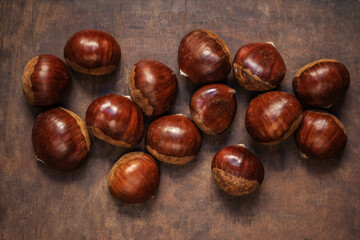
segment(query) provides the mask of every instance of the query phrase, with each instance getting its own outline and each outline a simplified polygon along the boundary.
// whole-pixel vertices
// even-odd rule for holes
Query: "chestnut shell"
[[[232,61],[229,49],[220,37],[211,31],[201,30],[194,30],[183,37],[180,43],[178,53],[178,65],[180,70],[180,74],[188,78],[193,82],[199,84],[204,84],[219,81],[225,79],[231,70]]]
[[[315,111],[309,110],[304,112],[304,116],[301,125],[295,133],[295,139],[301,154],[303,158],[320,159],[325,159],[333,157],[344,149],[347,141],[347,134],[345,129],[343,125],[334,115],[321,111]]]
[[[275,47],[270,43],[251,43],[243,46],[238,50],[235,56],[233,65],[234,69],[234,75],[244,89],[252,91],[266,91],[277,87],[283,79],[287,70],[284,62],[281,56]]]
[[[77,115],[70,111],[63,108],[54,108],[38,115],[35,121],[32,132],[32,142],[37,159],[42,162],[55,169],[66,171],[74,169],[81,165],[90,149],[90,138],[84,122]]]
[[[75,70],[82,73],[94,75],[103,75],[111,72],[115,70],[121,58],[121,52],[120,47],[116,40],[109,33],[99,30],[88,29],[80,31],[71,36],[67,42],[64,51],[64,57],[69,66]]]
[[[164,162],[175,164],[184,164],[194,159],[200,150],[201,144],[201,136],[195,125],[190,119],[183,115],[167,115],[155,120],[149,125],[146,136],[146,146],[148,151],[157,159]]]
[[[141,203],[151,198],[155,193],[158,188],[159,182],[159,172],[158,165],[151,155],[141,152],[132,152],[124,155],[114,164],[109,174],[107,183],[109,190],[113,197],[119,200],[130,203]]]
[[[158,116],[167,112],[170,108],[172,103],[175,98],[177,87],[177,80],[173,71],[164,64],[158,61],[150,59],[142,60],[136,63],[133,67],[130,74],[130,87],[131,95],[134,101],[142,110],[146,116]]]
[[[341,63],[332,59],[320,59],[304,66],[297,72],[293,80],[293,89],[296,95],[303,104],[314,107],[331,107],[339,98],[343,98],[349,88],[350,82],[350,75],[346,67]]]
[[[236,114],[237,104],[235,96],[235,90],[223,84],[210,84],[202,87],[195,92],[191,99],[190,104],[190,111],[192,118],[198,127],[204,132],[211,135],[216,135],[221,133],[225,131],[229,126],[233,120]]]
[[[219,152],[217,152],[212,161],[211,168],[212,174],[216,182],[221,189],[230,194],[235,196],[244,195],[254,191],[258,189],[262,183],[264,178],[264,169],[262,164],[260,160],[250,151],[240,144],[235,146],[230,146],[222,148]]]
[[[279,91],[271,91],[258,96],[251,101],[247,109],[245,116],[245,126],[251,137],[260,143],[267,144],[275,144],[279,143],[287,138],[297,129],[301,122],[303,115],[303,110],[300,102],[293,96],[287,93]]]
[[[143,138],[145,128],[144,123],[143,114],[136,104],[132,102],[129,98],[115,94],[110,94],[98,98],[92,101],[87,110],[85,120],[90,133],[102,140],[114,145],[128,148],[138,144]]]
[[[28,62],[24,70],[22,78],[22,86],[23,92],[28,102],[32,105],[40,107],[45,107],[53,105],[59,102],[61,98],[64,94],[68,88],[70,84],[70,75],[67,67],[65,63],[59,58],[55,56],[43,54],[35,57]]]

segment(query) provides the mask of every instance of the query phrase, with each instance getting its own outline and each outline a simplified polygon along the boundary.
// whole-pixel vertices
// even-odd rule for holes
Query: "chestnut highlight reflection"
[[[157,116],[162,114],[169,110],[173,101],[175,98],[177,87],[177,80],[173,71],[164,64],[155,60],[147,59],[149,60],[142,60],[135,64],[132,69],[130,75],[130,87],[131,95],[135,102],[142,110],[146,116]]]
[[[132,152],[124,155],[118,160],[112,168],[108,176],[108,182],[107,182],[109,190],[113,197],[119,200],[130,203],[141,203],[151,198],[155,193],[158,188],[159,182],[159,172],[158,165],[154,159],[148,154],[141,152]]]
[[[296,141],[302,157],[306,158],[317,159],[325,159],[333,157],[344,149],[347,141],[347,134],[345,129],[342,123],[333,115],[325,112],[308,110],[304,112],[304,117],[300,126],[295,133]]]
[[[251,101],[245,115],[245,126],[248,132],[253,139],[260,143],[267,144],[275,144],[279,143],[287,138],[297,129],[301,122],[303,115],[303,110],[299,101],[293,96],[287,93],[279,91],[271,91],[258,96]]]
[[[318,107],[323,107],[327,108],[332,106],[335,102],[346,94],[350,84],[350,75],[346,67],[341,63],[332,59],[320,59],[304,66],[297,72],[293,80],[293,90],[301,102],[309,106]]]
[[[194,30],[186,35],[180,42],[178,53],[178,63],[181,75],[188,78],[193,82],[199,84],[204,84],[219,81],[225,79],[231,70],[231,66],[232,62],[230,53],[228,48],[221,38],[213,32],[204,30]]]
[[[87,154],[90,150],[90,139],[84,122],[75,113],[63,108],[54,108],[38,115],[35,121],[32,132],[32,142],[37,159],[42,162],[55,169],[66,171],[74,169],[81,165]]]
[[[53,105],[59,102],[61,98],[70,85],[70,75],[67,67],[63,61],[59,58],[55,56],[51,55],[47,55],[43,54],[35,57],[28,62],[24,70],[22,78],[22,86],[23,92],[29,104],[40,107],[45,107]]]
[[[183,115],[168,115],[155,120],[149,125],[146,136],[146,146],[148,151],[157,159],[164,162],[175,164],[184,164],[194,159],[200,150],[201,144],[201,136],[194,123],[190,119]]]
[[[235,90],[223,84],[210,84],[202,87],[194,93],[191,99],[190,106],[190,111],[192,118],[198,127],[204,132],[211,135],[216,135],[221,133],[225,131],[234,119],[236,112],[237,105],[235,95]]]
[[[103,75],[111,72],[115,70],[121,58],[121,52],[120,47],[116,40],[109,33],[99,30],[88,29],[80,31],[71,36],[66,45],[64,51],[64,58],[71,68],[82,73],[96,75]]]
[[[264,170],[263,166],[261,162],[252,152],[247,149],[242,145],[237,145],[235,146],[230,146],[222,148],[219,152],[217,152],[212,161],[211,168],[212,174],[218,186],[223,190],[229,194],[236,196],[244,195],[252,192],[258,189],[262,183],[264,178]]]
[[[142,140],[144,133],[144,128],[145,130],[143,115],[141,111],[136,104],[132,102],[129,98],[115,94],[109,94],[95,99],[89,106],[86,112],[85,120],[90,133],[102,140],[114,145],[128,148],[138,144]]]

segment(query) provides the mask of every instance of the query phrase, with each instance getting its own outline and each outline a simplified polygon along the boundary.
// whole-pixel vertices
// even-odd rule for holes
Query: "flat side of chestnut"
[[[282,141],[288,137],[294,132],[301,122],[303,115],[303,110],[299,101],[293,96],[287,93],[279,91],[271,91],[263,94],[253,99],[249,105],[245,115],[245,127],[253,139],[263,144],[276,144]]]
[[[215,168],[213,168],[212,171],[213,176],[219,187],[226,192],[230,194],[235,196],[239,196],[247,194],[256,190],[260,187],[260,184],[255,180],[249,180],[241,177],[237,177],[232,175],[221,169]]]
[[[22,86],[23,92],[29,103],[29,104],[34,105],[35,103],[35,98],[34,93],[32,89],[32,85],[31,78],[32,73],[34,72],[35,66],[37,64],[39,56],[36,56],[28,62],[25,68],[24,72],[22,76]]]
[[[112,196],[119,200],[131,203],[141,203],[151,198],[155,193],[159,184],[159,172],[157,163],[150,155],[142,152],[132,152],[124,155],[114,164],[108,176],[107,185]],[[127,171],[130,167],[132,171]]]
[[[283,60],[281,56],[277,50],[272,43],[251,43],[243,46],[238,50],[235,56],[234,63],[234,75],[238,80],[240,85],[245,89],[251,91],[266,91],[274,88],[280,84],[284,77],[287,69]]]
[[[145,97],[143,95],[141,91],[142,90],[137,89],[135,85],[135,81],[136,65],[134,65],[131,70],[130,75],[130,80],[129,84],[130,88],[130,93],[132,98],[135,102],[141,109],[146,116],[150,116],[153,114],[154,110],[153,105],[152,107],[149,103],[149,100]]]
[[[154,149],[152,148],[148,145],[146,145],[147,150],[157,159],[160,161],[167,163],[176,164],[185,164],[194,159],[197,156],[182,156],[184,157],[169,156],[158,152]]]
[[[194,30],[186,35],[180,42],[178,53],[178,62],[180,73],[183,76],[189,78],[193,83],[202,84],[214,82],[222,80],[226,77],[231,70],[232,61],[229,50],[225,43],[214,33],[204,30]],[[213,52],[209,55],[209,49]]]
[[[237,104],[234,95],[236,91],[233,89],[223,84],[210,84],[202,87],[197,91],[193,95],[190,102],[190,113],[194,121],[199,128],[204,132],[211,135],[216,135],[221,133],[225,131],[229,126],[235,117]]]
[[[304,115],[304,119],[299,128],[296,132],[295,135],[296,142],[300,150],[300,153],[303,158],[318,159],[325,159],[333,157],[344,149],[347,141],[347,133],[345,128],[341,121],[333,115],[326,112],[321,111],[317,110],[307,110]]]

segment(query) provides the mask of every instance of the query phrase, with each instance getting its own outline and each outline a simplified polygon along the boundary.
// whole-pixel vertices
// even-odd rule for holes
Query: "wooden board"
[[[230,1],[226,0],[212,1],[136,1],[96,0],[82,1],[37,1],[0,1],[1,12],[0,139],[0,239],[360,239],[360,133],[360,95],[360,1]],[[117,71],[109,75],[93,77],[72,71],[72,87],[60,105],[73,111],[83,118],[88,105],[94,98],[109,93],[129,94],[128,83],[129,72],[133,64],[143,58],[153,58],[165,63],[177,73],[179,89],[176,99],[170,113],[182,113],[189,116],[188,105],[191,96],[198,87],[178,75],[177,58],[178,45],[182,37],[191,30],[200,28],[214,31],[226,42],[233,57],[239,47],[248,42],[274,42],[285,61],[288,71],[279,89],[293,94],[292,79],[297,70],[308,63],[321,58],[333,58],[345,63],[351,75],[351,85],[346,97],[330,109],[344,124],[348,132],[348,143],[341,157],[333,160],[317,162],[305,161],[300,157],[293,137],[278,145],[271,147],[260,145],[251,140],[244,126],[244,115],[249,101],[258,94],[243,91],[230,73],[226,82],[237,90],[238,111],[235,120],[226,133],[215,137],[203,135],[203,145],[200,153],[194,161],[182,166],[160,164],[161,182],[156,197],[141,205],[132,205],[118,202],[110,196],[106,183],[106,177],[113,164],[126,150],[112,146],[92,137],[92,150],[86,164],[76,171],[68,173],[54,171],[35,161],[31,140],[31,131],[34,120],[40,111],[29,106],[23,96],[21,88],[21,76],[27,61],[39,54],[53,54],[63,58],[63,49],[67,40],[73,33],[86,28],[102,29],[111,33],[118,41],[122,50],[122,61]],[[213,155],[225,145],[243,143],[258,155],[265,167],[265,179],[259,192],[242,197],[232,197],[219,190],[211,176],[210,165]],[[145,150],[145,142],[130,150]]]

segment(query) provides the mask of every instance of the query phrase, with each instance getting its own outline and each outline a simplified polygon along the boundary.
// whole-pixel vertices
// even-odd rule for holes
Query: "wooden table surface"
[[[360,1],[233,1],[229,0],[207,1],[186,0],[182,1],[105,1],[65,1],[1,0],[0,5],[1,9],[0,142],[0,239],[360,239],[360,116]],[[305,64],[321,58],[333,58],[345,63],[351,75],[351,85],[346,97],[330,109],[344,124],[348,132],[348,143],[341,157],[325,161],[306,161],[300,158],[293,136],[281,144],[272,147],[260,145],[251,140],[244,126],[244,116],[248,103],[257,93],[242,90],[231,73],[225,82],[237,90],[238,109],[234,122],[226,133],[216,137],[202,134],[203,143],[201,151],[196,159],[182,167],[160,163],[161,181],[156,197],[143,204],[135,205],[118,202],[109,195],[106,183],[107,174],[116,160],[126,152],[134,150],[146,150],[144,141],[133,149],[128,150],[113,146],[92,137],[92,150],[85,165],[75,171],[67,173],[54,171],[36,161],[31,141],[31,131],[34,120],[41,110],[30,107],[23,96],[21,86],[21,76],[27,61],[39,54],[53,54],[63,58],[63,50],[66,42],[73,33],[86,28],[102,29],[109,32],[116,38],[122,48],[122,60],[117,72],[104,76],[88,76],[72,71],[72,87],[60,105],[73,111],[83,118],[88,105],[94,98],[110,93],[129,94],[128,79],[131,66],[141,59],[152,58],[162,61],[177,73],[179,90],[170,113],[182,113],[189,116],[188,105],[191,96],[198,87],[178,75],[177,54],[179,42],[186,33],[197,28],[213,30],[227,43],[233,57],[239,47],[248,42],[274,42],[285,61],[288,71],[279,89],[293,94],[292,79],[296,71]],[[244,197],[233,197],[226,194],[217,187],[211,175],[210,166],[213,155],[224,146],[243,143],[260,157],[265,169],[265,179],[259,191]]]

